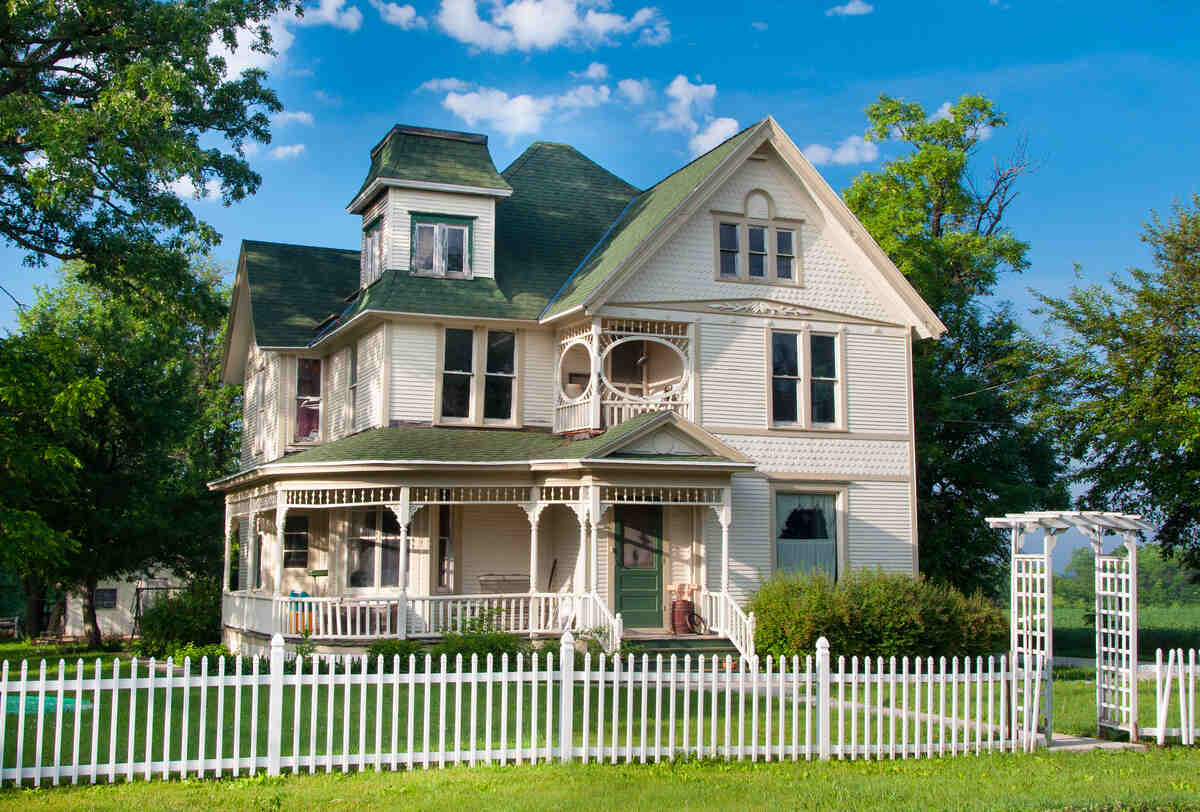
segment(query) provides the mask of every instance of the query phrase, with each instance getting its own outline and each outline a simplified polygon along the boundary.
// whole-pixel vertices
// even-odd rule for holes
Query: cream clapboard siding
[[[390,422],[430,422],[433,417],[434,390],[437,365],[437,328],[430,324],[392,323],[391,331]]]
[[[461,550],[456,562],[459,592],[473,594],[485,591],[479,580],[480,576],[494,574],[527,577],[529,573],[529,522],[523,509],[513,506],[482,505],[478,506],[463,506],[456,509]]]
[[[539,527],[539,576],[537,585],[540,591],[566,591],[572,588],[575,561],[578,551],[579,528],[574,512],[565,506],[551,505],[542,512]],[[528,548],[526,548],[526,561],[528,558]]]
[[[362,224],[364,231],[367,225],[371,223],[378,217],[382,217],[380,224],[381,233],[384,237],[383,249],[384,253],[382,268],[388,268],[392,267],[388,262],[390,250],[390,240],[386,238],[389,232],[388,198],[386,194],[381,196],[363,213]],[[368,277],[366,264],[365,243],[364,239],[360,244],[360,285],[366,287],[378,278],[378,273],[373,277]]]
[[[708,205],[703,205],[647,263],[608,300],[613,303],[763,298],[888,322],[896,322],[874,287],[866,281],[878,273],[874,268],[856,270],[840,244],[848,238],[827,231],[840,227],[825,218],[818,205],[784,164],[774,157],[765,161],[748,161],[716,192]],[[743,212],[747,194],[756,189],[765,190],[775,200],[776,216],[805,220],[797,230],[799,270],[803,285],[739,284],[714,280],[714,242],[712,210]]]
[[[909,484],[900,482],[854,482],[849,487],[849,558],[852,568],[879,567],[887,571],[915,574],[912,540],[912,521],[909,510]]]
[[[329,441],[340,439],[348,433],[346,425],[346,392],[348,369],[349,349],[342,349],[327,357],[324,362],[329,371],[326,377],[328,391],[323,396],[327,434]]]
[[[691,583],[691,570],[693,517],[691,508],[675,506],[664,508],[664,546],[665,558],[664,565],[665,587],[675,584]],[[669,607],[670,595],[664,594]]]
[[[264,460],[273,460],[282,455],[281,428],[284,422],[282,415],[286,407],[281,398],[281,381],[284,359],[276,353],[268,353],[266,372],[268,378],[266,388],[265,427]]]
[[[240,458],[241,468],[246,469],[254,464],[254,443],[258,428],[256,421],[256,398],[257,392],[254,383],[256,374],[252,363],[248,362],[246,366],[243,388],[243,416]],[[251,361],[254,357],[251,352]]]
[[[757,476],[733,476],[732,508],[733,520],[729,532],[730,594],[743,605],[757,588],[762,579],[769,575],[772,563],[769,499],[770,493],[768,480]],[[704,523],[704,552],[707,563],[707,588],[711,591],[719,591],[721,583],[722,551],[722,532],[713,512],[708,510]]]
[[[730,426],[766,426],[766,372],[763,328],[738,325],[701,323],[699,327],[700,345],[699,372],[702,424],[709,427]]]
[[[549,426],[553,425],[554,397],[554,372],[556,345],[554,333],[549,330],[528,330],[522,332],[523,342],[522,398],[523,422],[529,426]]]
[[[909,371],[906,358],[905,341],[903,337],[850,333],[845,336],[848,426],[851,432],[907,433],[909,412],[908,393]]]
[[[385,330],[381,327],[359,340],[358,349],[358,406],[354,418],[354,432],[379,425],[381,412],[383,347]]]
[[[472,236],[470,263],[473,276],[494,278],[494,241],[495,199],[488,197],[409,189],[391,188],[389,192],[387,268],[406,270],[410,268],[411,248],[411,212],[443,214],[475,218]]]

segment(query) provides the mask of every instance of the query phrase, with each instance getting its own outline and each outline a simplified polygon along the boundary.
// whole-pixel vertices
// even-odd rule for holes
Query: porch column
[[[729,587],[729,530],[732,518],[731,488],[725,487],[722,494],[722,504],[717,513],[722,533],[722,554],[721,587],[722,593],[728,593]]]
[[[221,594],[229,593],[231,553],[230,534],[231,536],[232,514],[232,510],[229,504],[228,496],[226,496],[225,517],[223,529],[224,536],[223,541],[223,560],[221,590]]]
[[[407,639],[407,590],[409,567],[409,527],[414,511],[410,502],[410,489],[403,486],[400,490],[400,503],[386,505],[396,517],[400,532],[399,566],[398,583],[400,590],[396,632],[400,639]]]
[[[538,581],[540,550],[539,545],[539,537],[540,515],[546,506],[540,502],[540,488],[534,486],[532,490],[533,500],[520,505],[526,513],[530,524],[530,553],[529,564],[530,568],[529,587],[529,594],[538,592]]]
[[[590,347],[591,363],[591,399],[589,405],[589,420],[590,428],[597,430],[602,428],[602,398],[600,388],[601,358],[599,352],[602,322],[600,318],[594,318],[592,323]]]
[[[277,494],[277,505],[275,513],[275,594],[280,597],[283,593],[284,555],[284,527],[288,510],[285,491],[279,490]]]
[[[587,555],[590,520],[590,511],[584,506],[578,511],[579,525],[579,544],[573,581],[573,591],[578,595],[583,594],[586,588],[587,564]]]

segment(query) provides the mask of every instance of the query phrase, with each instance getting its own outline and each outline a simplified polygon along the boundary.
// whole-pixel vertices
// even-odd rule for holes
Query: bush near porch
[[[748,608],[757,615],[755,645],[758,656],[805,655],[814,653],[818,637],[827,637],[832,651],[847,656],[981,656],[1003,651],[1008,633],[1007,614],[980,594],[968,597],[951,587],[919,578],[873,570],[857,570],[834,582],[825,574],[778,573],[764,583],[752,598]]]
[[[221,643],[221,588],[216,578],[198,578],[190,583],[186,588],[156,602],[141,614],[141,639],[134,643],[134,653],[141,656],[167,657],[189,645],[202,647]]]

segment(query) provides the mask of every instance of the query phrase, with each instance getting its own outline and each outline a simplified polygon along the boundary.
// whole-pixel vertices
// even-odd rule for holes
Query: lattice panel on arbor
[[[1013,596],[1016,622],[1014,628],[1015,652],[1025,654],[1030,662],[1039,655],[1050,657],[1052,647],[1052,631],[1050,619],[1050,568],[1046,557],[1043,553],[1014,555],[1012,564],[1014,572]]]
[[[1097,555],[1095,570],[1096,610],[1097,709],[1099,726],[1130,731],[1133,735],[1137,717],[1137,693],[1136,672],[1138,656],[1136,610],[1136,558],[1128,555]]]

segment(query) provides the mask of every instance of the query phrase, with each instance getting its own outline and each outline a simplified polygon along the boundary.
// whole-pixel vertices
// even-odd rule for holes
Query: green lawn
[[[1200,605],[1166,607],[1143,606],[1139,610],[1139,659],[1153,662],[1156,648],[1200,648]],[[1093,658],[1095,654],[1095,628],[1085,623],[1084,616],[1089,610],[1079,607],[1055,606],[1054,611],[1054,655]]]
[[[561,765],[324,775],[208,781],[137,782],[112,786],[0,791],[0,807],[25,810],[110,809],[357,809],[396,808],[429,810],[520,809],[614,810],[619,809],[884,809],[1195,809],[1200,801],[1200,749],[1169,748],[1142,753],[1104,752],[1013,755],[891,762],[777,763],[770,764],[691,762],[672,765]]]

